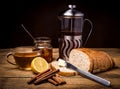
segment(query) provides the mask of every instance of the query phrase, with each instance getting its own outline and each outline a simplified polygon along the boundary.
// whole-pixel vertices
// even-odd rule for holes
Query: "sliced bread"
[[[70,53],[69,58],[70,63],[71,63],[76,66],[82,70],[87,71],[92,73],[96,73],[109,70],[109,69],[113,68],[114,64],[113,60],[112,59],[109,54],[103,51],[98,51],[88,48],[78,48],[76,49],[72,49]]]
[[[61,71],[57,74],[59,74],[63,76],[73,76],[79,74],[77,72],[71,69],[67,68],[64,66],[65,67],[59,66],[59,65],[58,61],[52,61],[54,62],[50,62],[52,63],[50,64],[52,69],[54,70],[59,69]]]

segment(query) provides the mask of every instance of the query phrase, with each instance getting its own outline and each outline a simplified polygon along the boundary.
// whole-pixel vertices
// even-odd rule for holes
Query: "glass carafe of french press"
[[[84,14],[80,12],[77,10],[76,9],[76,5],[68,5],[69,9],[64,12],[63,13],[59,15],[59,18],[61,22],[61,29],[59,41],[59,58],[61,58],[65,60],[69,60],[69,54],[71,50],[71,49],[76,48],[77,48],[83,47],[83,43],[82,36],[83,38],[82,34],[83,30],[84,22],[87,21],[90,23],[91,27],[91,28],[87,37],[86,41],[87,41],[92,31],[92,22],[88,19],[84,19]]]

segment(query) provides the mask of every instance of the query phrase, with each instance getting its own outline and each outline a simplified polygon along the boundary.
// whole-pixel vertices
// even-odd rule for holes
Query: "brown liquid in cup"
[[[16,65],[20,68],[18,69],[27,70],[31,70],[31,64],[32,60],[36,57],[41,55],[40,54],[38,51],[33,51],[33,47],[25,46],[21,46],[23,47],[16,47],[12,52],[8,53],[7,57],[8,59],[7,58],[8,63],[15,65]],[[14,64],[11,60],[10,62],[9,56],[13,56],[13,57],[15,61],[15,62]]]
[[[31,68],[31,63],[33,59],[37,56],[38,56],[37,53],[15,53],[14,56],[15,61],[17,65],[18,65],[20,69],[30,70]]]

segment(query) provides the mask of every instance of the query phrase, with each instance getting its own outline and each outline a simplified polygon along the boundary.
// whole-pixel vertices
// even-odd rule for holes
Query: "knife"
[[[64,61],[63,59],[60,59],[57,61],[61,60],[65,63],[64,65],[68,68],[72,69],[85,76],[88,78],[89,78],[105,86],[111,86],[111,85],[110,81],[104,79],[93,74],[89,72],[81,70],[69,62],[68,61]]]

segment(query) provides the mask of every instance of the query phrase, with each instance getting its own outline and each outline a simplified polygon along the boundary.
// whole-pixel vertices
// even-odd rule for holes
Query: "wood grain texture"
[[[62,77],[66,82],[66,84],[59,86],[55,86],[47,82],[45,82],[41,84],[38,85],[30,84],[31,85],[27,84],[27,82],[28,80],[35,75],[32,71],[24,71],[17,69],[17,67],[13,65],[7,63],[5,55],[12,50],[10,49],[0,49],[0,88],[3,89],[41,89],[39,88],[44,89],[64,89],[62,88],[67,89],[120,89],[120,48],[92,48],[92,49],[104,51],[110,54],[110,55],[113,59],[115,63],[116,67],[113,69],[105,72],[99,73],[96,74],[96,75],[106,79],[110,81],[111,81],[112,86],[110,87],[106,87],[100,84],[88,79],[81,76],[80,75],[68,77],[62,76]],[[58,57],[58,50],[57,48],[53,50],[53,55],[55,61]]]

